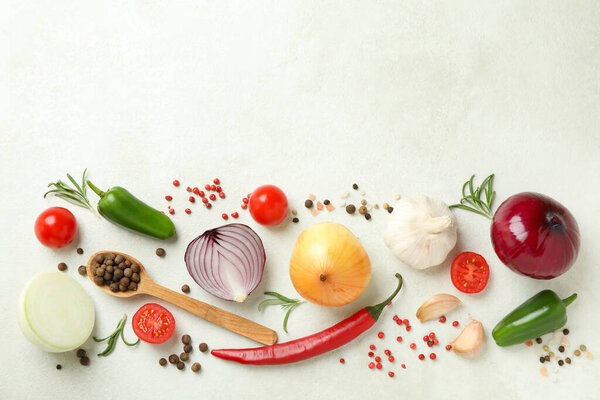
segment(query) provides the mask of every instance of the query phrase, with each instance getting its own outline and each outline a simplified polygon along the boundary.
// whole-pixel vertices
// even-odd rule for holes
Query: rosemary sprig
[[[492,188],[494,173],[485,178],[481,185],[474,190],[473,180],[475,175],[465,182],[462,188],[462,195],[463,197],[458,204],[449,205],[449,208],[458,208],[479,214],[491,219],[493,218],[492,205],[495,193]],[[480,199],[483,193],[484,199]]]
[[[283,310],[287,309],[283,322],[283,328],[286,333],[288,333],[287,328],[287,324],[291,311],[296,307],[306,302],[296,299],[291,299],[280,294],[275,292],[264,292],[265,295],[273,296],[274,298],[270,299],[266,299],[261,302],[258,306],[258,310],[261,311],[267,306],[274,305],[281,305]]]
[[[48,184],[48,187],[54,187],[54,189],[47,191],[44,195],[44,199],[48,194],[52,193],[56,196],[72,204],[91,210],[95,215],[99,217],[98,213],[91,204],[87,196],[86,174],[87,168],[83,171],[82,184],[80,185],[75,181],[71,175],[67,173],[67,176],[71,183],[73,184],[74,188],[61,180]]]
[[[125,340],[123,332],[125,324],[127,319],[127,315],[125,313],[122,318],[119,322],[114,332],[105,338],[99,339],[93,336],[93,340],[97,342],[103,342],[108,340],[107,346],[105,350],[97,355],[100,356],[107,356],[112,353],[116,344],[118,338],[120,337],[125,344],[129,346],[133,346],[137,345],[140,341],[140,339],[133,343],[130,343]]]

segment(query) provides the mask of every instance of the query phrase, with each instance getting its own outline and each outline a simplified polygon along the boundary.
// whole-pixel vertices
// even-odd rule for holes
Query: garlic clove
[[[448,294],[437,294],[426,300],[416,312],[416,317],[422,322],[423,322],[438,318],[446,314],[461,304],[461,301],[455,296]]]
[[[463,330],[454,341],[450,343],[453,351],[458,354],[464,357],[473,357],[480,353],[483,347],[484,339],[484,332],[482,324],[478,321],[473,319]]]

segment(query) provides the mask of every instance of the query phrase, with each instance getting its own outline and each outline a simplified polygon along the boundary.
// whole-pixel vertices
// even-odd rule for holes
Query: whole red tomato
[[[284,192],[276,186],[272,185],[265,185],[257,188],[251,195],[249,201],[249,211],[254,220],[260,224],[270,226],[276,225],[282,222],[286,217],[288,209],[288,205],[287,198]]]
[[[78,230],[76,220],[73,214],[67,209],[60,207],[52,207],[41,213],[36,220],[35,225],[35,234],[39,241],[45,246],[53,248],[61,248],[72,242],[76,235]]]

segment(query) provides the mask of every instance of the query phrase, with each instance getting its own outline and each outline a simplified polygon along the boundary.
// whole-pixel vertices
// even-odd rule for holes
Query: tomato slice
[[[175,329],[175,320],[172,314],[167,309],[160,305],[155,303],[149,303],[142,306],[135,314],[132,320],[132,326],[135,334],[143,341],[153,344],[159,344],[168,340],[172,335]]]
[[[456,257],[452,263],[451,270],[451,278],[454,285],[458,290],[464,293],[479,293],[486,287],[489,277],[489,267],[485,259],[479,254],[472,252],[463,252]]]

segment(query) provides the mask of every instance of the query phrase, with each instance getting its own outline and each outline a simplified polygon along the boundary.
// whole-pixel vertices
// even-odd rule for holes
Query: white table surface
[[[597,399],[600,375],[597,360],[580,359],[542,378],[534,351],[524,346],[497,348],[489,332],[503,315],[541,289],[550,288],[565,296],[577,291],[581,297],[569,309],[569,338],[574,345],[584,343],[598,355],[599,258],[600,83],[600,3],[595,0],[571,2],[521,1],[490,2],[368,1],[228,2],[136,0],[93,2],[67,1],[9,1],[1,30],[3,99],[0,144],[3,276],[0,285],[4,314],[0,329],[0,399],[215,398],[424,398]],[[200,375],[158,366],[158,358],[181,351],[178,338],[157,346],[144,344],[132,349],[120,343],[107,359],[93,356],[89,368],[79,367],[74,353],[46,354],[24,339],[16,323],[16,299],[26,281],[39,272],[53,271],[61,260],[94,300],[97,313],[95,335],[108,334],[123,313],[131,315],[151,298],[141,296],[125,300],[110,297],[76,274],[77,267],[99,249],[121,250],[143,260],[152,279],[176,290],[185,282],[192,286],[191,295],[279,330],[281,342],[318,331],[387,296],[394,285],[393,272],[402,271],[406,286],[375,327],[349,345],[318,358],[288,366],[256,367],[231,364],[194,350],[191,358],[204,366]],[[407,196],[424,194],[450,202],[458,200],[461,185],[473,172],[480,179],[494,171],[498,201],[520,191],[539,191],[560,200],[579,221],[582,240],[578,261],[568,273],[551,281],[533,280],[513,273],[499,262],[489,241],[489,221],[458,210],[459,242],[454,252],[470,250],[483,254],[492,267],[489,285],[481,295],[459,295],[465,305],[447,318],[467,324],[470,315],[482,321],[487,332],[485,349],[479,357],[468,361],[437,347],[438,360],[420,362],[407,345],[433,329],[445,345],[459,330],[436,322],[421,325],[413,315],[424,298],[439,292],[458,294],[449,280],[449,258],[442,266],[421,272],[400,264],[383,244],[382,231],[389,216],[379,209],[370,223],[339,210],[313,217],[302,206],[308,192],[333,200],[357,181],[372,202],[393,202],[394,192]],[[291,206],[299,209],[300,222],[270,229],[259,226],[242,210],[239,221],[251,225],[264,240],[268,260],[262,284],[243,305],[218,300],[191,282],[182,259],[187,243],[205,230],[223,224],[219,214],[239,208],[241,198],[259,184],[275,183],[287,192]],[[266,289],[296,296],[288,275],[289,258],[296,236],[313,223],[330,220],[346,224],[360,239],[371,257],[374,277],[358,301],[336,310],[305,304],[292,313],[288,336],[281,330],[282,312],[273,307],[259,313],[256,307]],[[77,176],[86,167],[97,186],[122,185],[151,204],[166,209],[165,194],[175,196],[177,240],[165,243],[133,235],[70,204],[81,228],[76,242],[61,251],[40,246],[32,232],[35,218],[46,207],[65,204],[58,199],[42,199],[46,184],[70,172]],[[172,307],[178,334],[191,333],[195,345],[205,340],[211,348],[253,346],[252,342]],[[188,216],[185,190],[169,184],[176,177],[185,186],[202,184],[219,176],[228,195],[209,212],[196,204]],[[368,344],[394,351],[396,378],[368,369]],[[394,313],[414,321],[410,335],[392,322]],[[84,346],[92,355],[102,348],[90,339]],[[153,254],[159,245],[168,251],[163,260]],[[394,340],[399,331],[406,339],[402,345]],[[380,329],[387,334],[383,341],[375,337]],[[74,252],[79,245],[86,253],[80,256]]]

